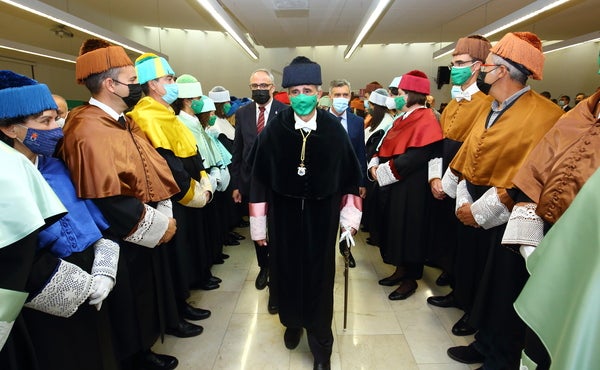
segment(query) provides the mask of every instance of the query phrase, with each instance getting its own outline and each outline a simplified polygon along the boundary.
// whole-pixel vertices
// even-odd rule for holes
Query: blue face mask
[[[342,97],[338,97],[333,99],[332,105],[335,111],[339,113],[342,113],[347,110],[347,109],[349,105],[349,100],[347,99]]]
[[[49,157],[53,156],[57,144],[63,137],[63,132],[61,128],[57,128],[48,130],[39,130],[20,125],[28,130],[22,143],[35,154],[43,155]]]
[[[162,97],[163,100],[169,104],[172,104],[178,97],[178,85],[174,83],[172,84],[163,84],[163,86],[166,92]]]

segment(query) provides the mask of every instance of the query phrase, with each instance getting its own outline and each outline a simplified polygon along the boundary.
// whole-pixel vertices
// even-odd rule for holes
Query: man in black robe
[[[321,74],[320,66],[304,57],[297,57],[284,69],[282,87],[287,88],[292,108],[281,111],[258,136],[250,156],[253,164],[250,191],[250,218],[252,239],[262,246],[271,241],[276,247],[272,252],[273,264],[277,274],[276,289],[279,293],[279,319],[285,327],[284,342],[287,348],[295,349],[305,327],[307,331],[308,343],[314,358],[314,369],[329,369],[333,340],[331,327],[333,312],[333,287],[334,283],[336,239],[340,224],[346,235],[354,234],[359,227],[363,200],[358,195],[358,187],[362,177],[359,164],[345,130],[330,113],[315,109],[320,96]]]

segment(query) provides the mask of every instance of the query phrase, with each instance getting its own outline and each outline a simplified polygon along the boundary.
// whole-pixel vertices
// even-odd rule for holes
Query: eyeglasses
[[[459,68],[464,66],[469,63],[473,63],[477,61],[474,59],[466,61],[459,61],[453,62],[448,65],[448,67],[450,70],[454,67],[455,67]]]
[[[260,90],[265,90],[272,86],[272,84],[260,83],[262,84],[250,84],[249,87],[253,90],[262,89]]]
[[[493,71],[500,67],[501,67],[501,65],[491,64],[482,64],[480,67],[480,71],[488,73]],[[485,71],[482,69],[487,67],[496,67],[492,69],[487,71]]]

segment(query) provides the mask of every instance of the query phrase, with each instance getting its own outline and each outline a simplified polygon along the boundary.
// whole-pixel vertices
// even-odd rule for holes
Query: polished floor
[[[343,257],[337,257],[333,330],[335,339],[332,358],[332,369],[348,370],[352,369],[453,370],[477,368],[481,365],[466,365],[455,362],[445,354],[448,347],[468,344],[473,338],[452,336],[450,329],[463,313],[457,309],[432,307],[425,302],[429,295],[447,294],[448,288],[434,285],[439,271],[428,267],[415,294],[404,301],[389,301],[387,295],[396,288],[380,286],[377,281],[393,272],[394,268],[382,263],[378,248],[365,243],[366,233],[359,233],[355,238],[357,245],[352,250],[358,266],[350,270],[347,329],[343,331]],[[254,283],[258,270],[253,244],[247,238],[238,246],[225,247],[225,252],[231,256],[224,264],[214,266],[213,274],[223,279],[221,288],[211,291],[194,291],[189,302],[195,306],[210,309],[213,315],[208,319],[199,322],[205,329],[199,337],[183,339],[167,336],[153,348],[156,352],[174,355],[179,359],[179,370],[238,369],[258,370],[276,369],[311,370],[313,361],[304,335],[297,349],[291,351],[285,348],[283,341],[284,328],[280,323],[277,315],[270,315],[267,311],[268,288],[261,291],[255,290]],[[248,237],[248,227],[237,231]]]

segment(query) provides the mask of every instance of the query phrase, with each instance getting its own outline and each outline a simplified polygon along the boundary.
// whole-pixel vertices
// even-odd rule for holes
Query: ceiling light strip
[[[243,33],[235,24],[234,22],[220,5],[215,0],[197,0],[198,3],[226,30],[228,34],[232,36],[237,43],[250,55],[252,59],[257,60],[260,54],[256,50],[247,40],[242,37]]]
[[[48,58],[65,62],[72,63],[76,63],[76,57],[71,55],[61,53],[45,49],[40,48],[33,46],[19,43],[4,39],[0,39],[0,48],[19,52]]]
[[[568,48],[578,46],[590,42],[600,42],[600,31],[596,31],[590,33],[559,42],[543,47],[543,52],[545,54]]]
[[[76,17],[71,14],[58,9],[36,0],[21,0],[17,1],[7,0],[0,0],[2,2],[19,8],[28,12],[70,27],[79,31],[123,47],[134,52],[139,53],[152,52],[164,56],[164,54],[149,48],[144,45],[135,42],[110,31],[97,26],[80,18]]]
[[[361,43],[364,38],[381,16],[393,0],[377,0],[376,2],[372,3],[371,10],[366,13],[368,15],[363,20],[363,24],[353,44],[345,50],[344,55],[344,59],[349,59],[354,52]]]

